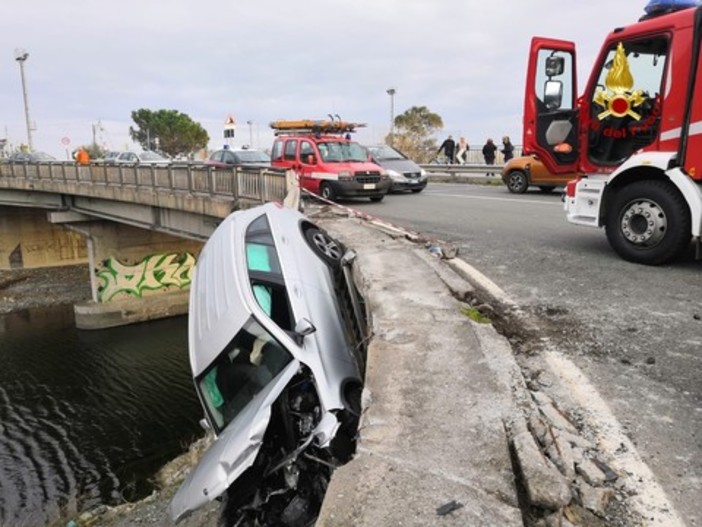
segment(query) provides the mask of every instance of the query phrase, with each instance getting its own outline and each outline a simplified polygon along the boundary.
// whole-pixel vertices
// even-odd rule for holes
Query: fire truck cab
[[[391,181],[386,172],[379,166],[369,161],[367,152],[361,145],[350,139],[350,134],[362,124],[339,121],[306,121],[276,121],[271,124],[276,136],[271,153],[271,163],[273,167],[292,169],[299,175],[301,188],[330,201],[347,197],[367,197],[376,202],[382,201],[390,189]]]
[[[578,98],[575,45],[571,42],[538,37],[533,38],[528,66],[524,106],[524,150],[536,153],[553,174],[577,172],[585,175],[568,183],[564,199],[568,221],[575,224],[604,228],[611,247],[624,259],[642,264],[657,265],[675,258],[688,248],[692,237],[699,247],[702,222],[702,73],[700,48],[702,41],[702,9],[698,1],[652,0],[646,8],[646,14],[636,23],[613,31],[607,36],[583,93]]]

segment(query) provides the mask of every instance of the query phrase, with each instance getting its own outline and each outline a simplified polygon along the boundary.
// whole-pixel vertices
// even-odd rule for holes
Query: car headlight
[[[387,169],[387,175],[394,181],[404,181],[404,176],[400,173],[394,170],[389,169],[388,171]]]
[[[338,175],[338,179],[344,181],[348,181],[353,179],[353,173],[349,171],[342,171],[337,174]]]
[[[420,177],[423,178],[427,177],[427,173],[426,170],[422,169],[420,169]]]

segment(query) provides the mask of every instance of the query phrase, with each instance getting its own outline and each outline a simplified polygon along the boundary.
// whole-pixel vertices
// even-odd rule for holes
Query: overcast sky
[[[270,148],[272,135],[268,124],[275,119],[323,119],[330,113],[369,125],[355,137],[362,142],[380,142],[389,129],[391,99],[385,90],[395,87],[394,106],[395,116],[414,106],[425,106],[442,117],[445,126],[436,138],[465,135],[472,147],[482,145],[487,137],[511,136],[515,144],[521,144],[521,120],[526,63],[531,36],[539,35],[576,41],[581,86],[605,35],[614,28],[636,22],[648,0],[508,0],[480,2],[469,0],[219,0],[127,0],[100,2],[93,0],[7,0],[0,18],[0,135],[16,146],[27,141],[19,63],[14,59],[17,47],[28,51],[25,72],[34,147],[63,159],[66,155],[61,138],[70,138],[69,148],[91,143],[94,127],[98,142],[116,150],[132,146],[128,134],[133,109],[177,109],[203,125],[210,135],[210,148],[221,147],[223,123],[230,113],[237,122],[235,145],[252,142],[254,147]]]

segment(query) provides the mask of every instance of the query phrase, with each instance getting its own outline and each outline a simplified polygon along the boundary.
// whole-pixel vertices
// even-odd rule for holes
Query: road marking
[[[526,199],[510,198],[502,198],[482,196],[464,195],[447,194],[436,192],[430,192],[424,192],[427,195],[442,197],[458,198],[463,199],[473,199],[491,201],[500,201],[522,203],[528,203],[542,205],[549,205],[547,206],[556,205],[562,208],[562,203],[559,201],[555,203],[544,201],[539,201]]]

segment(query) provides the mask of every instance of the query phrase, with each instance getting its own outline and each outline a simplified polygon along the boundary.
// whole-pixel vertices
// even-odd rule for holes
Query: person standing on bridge
[[[494,165],[495,163],[496,153],[497,147],[491,138],[488,138],[485,144],[482,149],[482,152],[484,159],[486,165]],[[495,172],[487,172],[486,177],[495,176]]]
[[[446,164],[453,164],[455,147],[455,142],[450,134],[447,139],[443,141],[437,152],[437,156],[443,151],[446,158]]]
[[[514,147],[511,142],[509,136],[503,136],[502,141],[503,147],[501,151],[504,156],[505,163],[514,157]]]
[[[75,160],[78,165],[90,165],[90,157],[88,152],[85,148],[81,146],[75,153]]]
[[[460,137],[458,142],[457,147],[456,159],[457,163],[462,165],[467,163],[468,153],[470,148],[468,143],[464,137]]]

